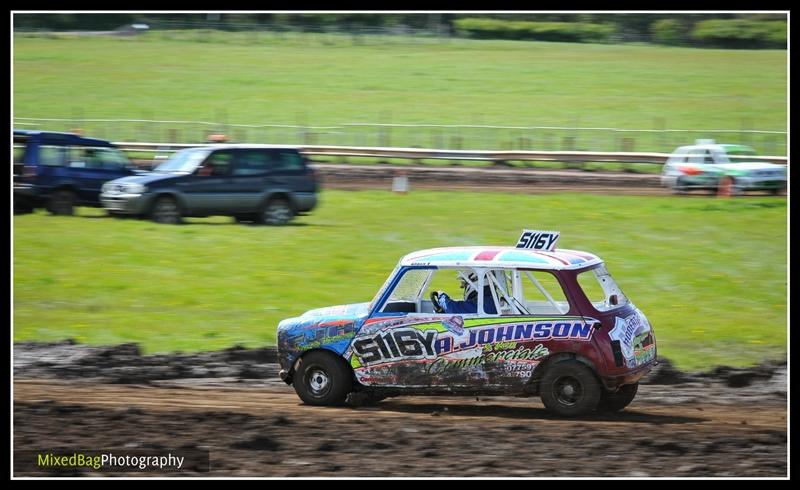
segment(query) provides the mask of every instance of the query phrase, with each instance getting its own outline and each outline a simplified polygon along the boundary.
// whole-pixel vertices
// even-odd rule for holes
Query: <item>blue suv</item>
[[[141,173],[122,151],[110,142],[69,133],[22,130],[14,130],[14,209],[17,214],[28,213],[39,207],[44,207],[51,213],[57,215],[72,215],[76,205],[100,206],[99,196],[103,184],[111,180]]]

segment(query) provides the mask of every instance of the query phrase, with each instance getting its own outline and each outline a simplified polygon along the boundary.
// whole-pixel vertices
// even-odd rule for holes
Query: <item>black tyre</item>
[[[603,392],[597,410],[603,412],[617,412],[622,410],[630,404],[636,396],[638,389],[638,383],[622,386],[617,392],[613,393]]]
[[[63,189],[54,192],[50,197],[47,208],[50,213],[54,215],[74,215],[75,210],[74,210],[76,199],[76,195],[70,190]]]
[[[164,196],[158,198],[153,205],[151,212],[151,219],[157,223],[168,224],[180,224],[182,220],[180,208],[177,202],[174,198],[168,196]]]
[[[683,179],[681,178],[677,178],[674,186],[672,189],[673,194],[678,195],[683,195],[687,193],[688,189]]]
[[[19,199],[15,198],[14,203],[14,215],[20,215],[33,213],[34,209],[33,205],[25,199]]]
[[[294,212],[289,202],[283,198],[272,198],[262,208],[259,214],[258,219],[259,223],[274,226],[285,225],[293,218]]]
[[[540,382],[540,395],[543,403],[548,410],[558,415],[571,417],[586,414],[596,409],[600,400],[602,391],[599,381],[589,367],[576,360],[566,360],[550,366],[544,374]]]
[[[785,192],[786,188],[787,187],[783,186],[781,187],[777,187],[770,190],[770,192],[771,194],[776,196],[781,195]]]
[[[252,223],[256,221],[256,217],[253,215],[235,215],[234,218],[235,222],[242,224],[247,224]]]
[[[293,385],[298,395],[306,404],[324,406],[334,406],[343,405],[352,388],[352,376],[348,367],[333,354],[318,351],[309,353],[301,359],[301,363],[293,379]]]

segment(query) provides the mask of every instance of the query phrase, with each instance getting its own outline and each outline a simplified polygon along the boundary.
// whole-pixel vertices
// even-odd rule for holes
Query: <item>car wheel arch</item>
[[[273,190],[268,193],[264,196],[260,202],[259,206],[259,210],[266,206],[270,201],[278,199],[284,200],[288,202],[293,212],[296,212],[296,206],[292,197],[292,192],[288,190],[281,189],[279,190]]]
[[[337,359],[340,363],[344,365],[350,373],[354,384],[356,381],[355,374],[353,369],[349,362],[339,353],[331,349],[324,347],[319,347],[306,350],[296,357],[292,363],[288,371],[288,379],[293,380],[294,376],[301,365],[302,365],[303,359],[312,353],[319,352],[329,355]]]
[[[560,362],[568,360],[575,360],[587,366],[597,378],[599,382],[603,383],[602,379],[598,374],[597,366],[588,358],[579,354],[571,352],[558,352],[547,357],[534,368],[533,373],[526,385],[525,392],[531,394],[538,394],[539,390],[539,384],[541,379],[550,367]]]
[[[57,192],[62,191],[67,191],[72,193],[77,197],[79,190],[77,183],[71,182],[60,182],[55,186],[46,191],[48,197]]]
[[[168,197],[174,200],[177,204],[179,209],[182,213],[186,211],[186,205],[184,200],[180,193],[172,191],[164,190],[166,191],[161,191],[154,194],[153,195],[148,204],[148,212],[152,212],[153,208],[155,204],[159,199],[164,197]]]

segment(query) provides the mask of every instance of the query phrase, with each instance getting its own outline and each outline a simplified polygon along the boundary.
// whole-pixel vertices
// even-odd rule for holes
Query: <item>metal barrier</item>
[[[226,134],[230,141],[242,143],[279,143],[305,146],[392,147],[492,151],[541,151],[668,152],[697,140],[712,138],[721,143],[748,145],[768,155],[786,155],[788,135],[785,131],[759,130],[752,129],[753,123],[744,117],[738,129],[668,129],[664,118],[654,118],[651,129],[634,129],[581,126],[576,119],[573,126],[534,125],[530,126],[475,124],[419,124],[347,122],[318,126],[302,123],[310,118],[302,111],[295,115],[298,124],[228,124],[227,110],[217,110],[216,121],[190,121],[159,119],[152,112],[142,111],[142,118],[131,119],[83,118],[83,109],[73,108],[74,118],[40,118],[14,117],[14,127],[56,131],[68,131],[81,127],[86,133],[105,140],[201,144],[207,142],[210,134]],[[384,121],[392,120],[392,112],[386,111],[377,116]],[[483,120],[482,116],[472,116],[473,121]]]
[[[418,160],[469,160],[495,162],[520,161],[551,161],[572,163],[589,162],[634,163],[645,163],[663,165],[671,154],[650,152],[599,152],[577,151],[495,151],[447,150],[412,148],[328,146],[312,145],[298,146],[306,155],[348,157],[387,158]],[[170,153],[184,148],[210,146],[205,144],[177,144],[130,142],[115,142],[123,151],[145,151],[155,153]],[[788,164],[788,157],[780,156],[765,156],[749,157],[742,158],[780,164]]]

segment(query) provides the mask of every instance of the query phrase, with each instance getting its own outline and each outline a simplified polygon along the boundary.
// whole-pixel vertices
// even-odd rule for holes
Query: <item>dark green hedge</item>
[[[676,19],[663,19],[655,22],[650,26],[650,30],[653,42],[661,44],[677,45],[684,44],[687,39],[688,30],[684,23]]]
[[[735,19],[731,20],[707,20],[696,23],[690,37],[700,44],[710,47],[746,49],[759,49],[766,48],[785,49],[787,44],[787,23],[783,21],[758,21],[743,19]]]
[[[603,24],[559,22],[545,22],[511,21],[499,19],[479,18],[468,18],[464,19],[455,19],[454,24],[457,34],[480,39],[496,39],[529,40],[568,42],[610,42],[615,32],[614,26]]]

